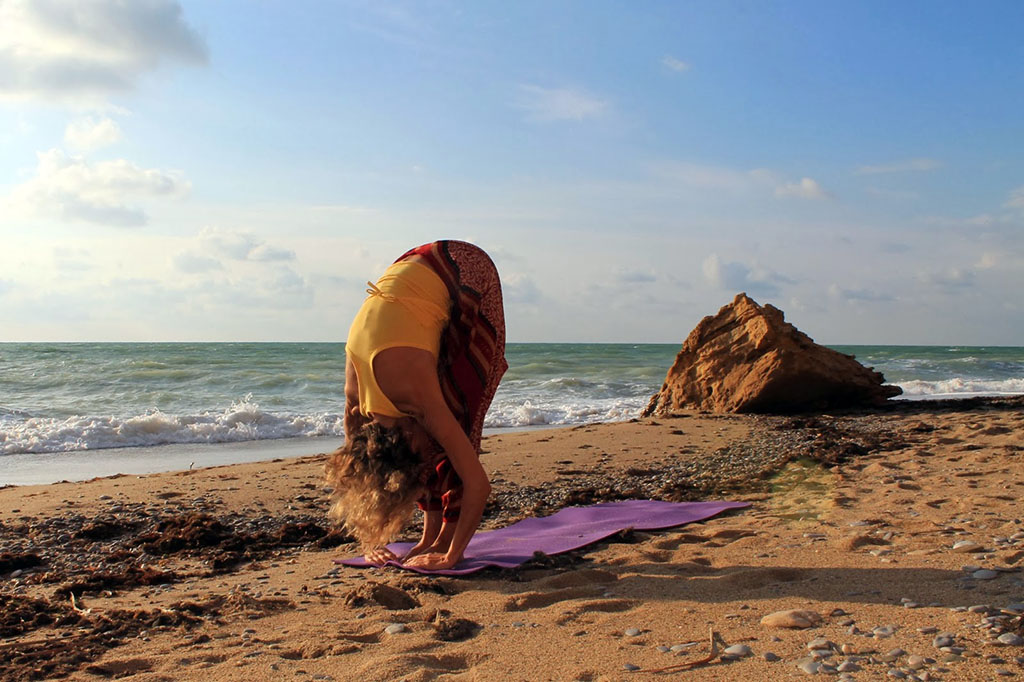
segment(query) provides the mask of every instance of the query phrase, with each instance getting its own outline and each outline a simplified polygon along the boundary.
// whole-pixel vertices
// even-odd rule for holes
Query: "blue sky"
[[[510,341],[676,342],[740,291],[784,309],[788,319],[821,343],[1024,344],[1024,84],[1024,5],[1018,2],[649,2],[199,2],[167,0],[0,0],[0,273],[0,340],[342,340],[370,280],[408,246],[443,237],[472,240],[492,253],[504,279]]]

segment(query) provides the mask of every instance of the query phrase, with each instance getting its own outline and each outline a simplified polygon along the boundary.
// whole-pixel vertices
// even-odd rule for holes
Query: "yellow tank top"
[[[358,379],[360,412],[365,416],[375,413],[393,417],[409,416],[399,411],[378,386],[372,369],[374,359],[379,352],[394,347],[410,347],[429,351],[437,358],[439,351],[441,333],[449,318],[450,298],[446,285],[430,267],[416,261],[406,260],[391,265],[375,284],[369,283],[368,295],[350,327],[346,345],[346,354],[354,366]]]

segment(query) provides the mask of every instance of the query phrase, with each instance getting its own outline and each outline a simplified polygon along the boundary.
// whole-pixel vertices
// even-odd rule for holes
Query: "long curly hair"
[[[332,488],[330,518],[351,533],[365,550],[385,545],[404,527],[413,512],[415,501],[423,491],[422,474],[426,466],[419,455],[413,450],[401,429],[396,427],[387,428],[372,422],[365,425],[349,438],[345,444],[330,455],[325,468],[327,482]]]

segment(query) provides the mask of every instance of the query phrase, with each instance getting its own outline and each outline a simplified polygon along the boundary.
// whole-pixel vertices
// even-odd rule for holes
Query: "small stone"
[[[945,633],[936,636],[932,643],[935,648],[939,648],[952,646],[955,640],[953,634]]]
[[[776,662],[782,659],[773,652],[768,651],[762,654],[762,658],[767,662]]]
[[[987,613],[991,610],[989,605],[983,605],[979,604],[968,607],[968,612],[973,613]]]
[[[983,546],[976,542],[969,540],[962,540],[955,543],[952,547],[952,552],[963,553],[968,553],[979,552],[983,550]]]
[[[807,649],[812,650],[833,649],[837,646],[832,642],[824,638],[816,638],[807,644]]]
[[[384,632],[390,635],[393,635],[408,632],[408,629],[406,625],[400,623],[396,623],[388,626],[384,629]]]
[[[739,644],[728,647],[724,651],[724,655],[739,657],[741,658],[751,656],[753,653],[752,649],[747,645],[743,644]]]
[[[655,648],[662,653],[668,653],[670,652],[670,648],[666,646],[662,645]]]
[[[842,661],[837,668],[837,672],[856,672],[862,669],[855,663],[851,661]]]
[[[629,637],[635,637],[641,635],[641,630],[637,628],[629,628],[625,630],[624,634]]]
[[[999,576],[999,572],[988,569],[979,569],[970,574],[972,578],[978,580],[991,580],[996,578]]]
[[[853,645],[848,643],[844,643],[840,648],[841,652],[846,655],[854,654],[856,653],[856,649]]]
[[[693,644],[676,644],[669,648],[670,652],[676,653],[687,650],[693,646]]]
[[[939,628],[930,626],[928,627],[918,628],[918,632],[925,635],[937,633]]]
[[[800,670],[809,675],[814,675],[818,674],[821,668],[821,663],[810,659],[805,659],[798,662],[797,666]]]
[[[623,669],[631,672],[641,670],[640,666],[631,663],[627,663],[623,665]]]
[[[908,676],[904,672],[896,668],[888,669],[887,676],[898,679],[904,679]]]
[[[920,607],[920,604],[916,602],[905,602],[904,604],[904,608],[911,609],[915,609]]]
[[[872,630],[872,633],[875,638],[888,638],[893,636],[896,630],[895,626],[878,626]]]
[[[911,655],[906,659],[905,665],[912,670],[917,670],[925,666],[926,662],[923,656],[916,655]]]
[[[1005,669],[995,669],[994,674],[1001,676],[1013,676],[1014,674],[1013,672]]]
[[[1008,632],[1001,635],[997,638],[997,641],[1004,645],[1011,646],[1024,646],[1024,637],[1011,632]]]
[[[760,624],[770,627],[804,629],[809,628],[821,623],[822,619],[820,614],[816,612],[807,610],[788,610],[771,613],[765,616],[761,619]]]

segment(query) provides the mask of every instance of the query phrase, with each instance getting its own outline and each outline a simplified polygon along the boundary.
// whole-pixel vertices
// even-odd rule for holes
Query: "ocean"
[[[0,343],[0,485],[105,475],[120,467],[135,473],[187,467],[198,459],[201,465],[334,449],[342,440],[344,344],[317,343]],[[510,366],[484,424],[490,430],[624,420],[635,417],[659,388],[680,344],[510,344],[506,350]],[[882,372],[889,383],[900,385],[908,398],[1024,394],[1024,347],[834,346]]]

